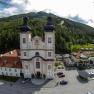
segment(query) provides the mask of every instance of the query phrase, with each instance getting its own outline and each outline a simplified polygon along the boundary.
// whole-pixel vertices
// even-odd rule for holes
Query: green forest
[[[19,39],[20,29],[21,25],[22,27],[23,21],[22,17],[27,16],[29,17],[29,21],[28,23],[31,28],[32,36],[38,35],[39,36],[43,37],[45,31],[44,30],[44,26],[46,23],[47,22],[47,18],[49,15],[52,16],[54,24],[55,24],[55,34],[56,44],[55,42],[56,49],[56,53],[70,53],[71,51],[75,51],[81,48],[82,47],[90,48],[94,48],[94,28],[91,27],[87,25],[80,23],[72,21],[71,20],[59,17],[53,14],[49,14],[42,11],[36,13],[34,12],[33,12],[25,14],[16,15],[4,18],[0,18],[0,53],[2,53],[6,52],[10,50],[17,49],[19,49],[20,44],[18,43],[20,42]]]

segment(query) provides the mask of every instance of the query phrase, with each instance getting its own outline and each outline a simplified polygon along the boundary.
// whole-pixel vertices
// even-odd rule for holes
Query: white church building
[[[0,68],[6,68],[6,69],[7,70],[7,68],[13,69],[12,65],[15,65],[15,68],[16,70],[16,65],[17,65],[19,64],[20,66],[21,67],[17,67],[18,71],[19,69],[18,73],[14,71],[12,71],[14,77],[15,76],[19,75],[18,76],[18,77],[22,75],[20,74],[23,74],[24,78],[34,78],[32,77],[41,78],[54,78],[54,71],[55,55],[55,28],[53,24],[52,18],[50,17],[48,17],[47,23],[44,28],[44,41],[41,37],[37,36],[32,37],[32,32],[34,31],[31,31],[30,27],[28,25],[28,17],[24,17],[23,20],[23,24],[21,28],[20,37],[20,56],[17,56],[17,53],[16,55],[18,59],[19,57],[19,62],[17,60],[16,64],[12,64],[12,63],[16,63],[13,60],[11,61],[11,66],[10,67],[4,65],[10,65],[10,61],[3,64],[4,61],[2,61],[3,54],[1,57],[0,55]],[[6,75],[8,76],[12,76],[12,73],[11,75],[7,72],[11,72],[10,71],[6,71],[7,73],[7,74],[2,73],[5,69],[3,71],[1,69],[0,74],[1,76],[2,74],[6,76]],[[12,56],[11,58],[13,57],[13,53],[11,53],[10,56]],[[15,72],[17,74],[17,75],[14,75],[14,73]],[[8,58],[7,56],[6,60]]]
[[[26,78],[30,78],[34,75],[38,77],[42,77],[45,76],[47,78],[54,78],[54,70],[55,54],[55,37],[54,26],[52,22],[52,18],[50,17],[48,17],[48,21],[46,26],[44,27],[45,33],[44,31],[45,38],[43,41],[42,38],[38,36],[32,37],[32,33],[33,31],[30,32],[30,29],[28,25],[27,26],[27,22],[28,18],[26,16],[24,19],[24,23],[22,27],[21,28],[22,33],[21,31],[20,35],[20,46],[21,56],[23,71],[25,79]]]

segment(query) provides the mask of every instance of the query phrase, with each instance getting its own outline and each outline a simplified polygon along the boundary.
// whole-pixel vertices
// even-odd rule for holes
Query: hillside
[[[70,52],[71,50],[71,45],[79,44],[81,45],[90,44],[94,44],[94,28],[91,27],[83,24],[72,21],[71,20],[59,17],[53,14],[48,14],[44,12],[41,12],[43,11],[37,13],[33,12],[25,14],[16,15],[9,17],[4,18],[0,18],[0,53],[7,52],[5,51],[11,50],[15,48],[19,48],[19,34],[20,30],[19,28],[21,27],[22,23],[22,17],[24,16],[28,16],[29,18],[29,24],[31,28],[31,31],[33,36],[38,35],[43,37],[44,31],[43,27],[46,23],[47,16],[51,15],[53,18],[54,23],[56,27],[56,53],[61,53]]]

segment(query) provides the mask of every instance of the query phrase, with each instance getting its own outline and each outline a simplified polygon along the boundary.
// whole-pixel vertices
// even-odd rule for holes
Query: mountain
[[[33,12],[25,14],[16,15],[4,18],[0,18],[0,53],[3,53],[10,50],[17,48],[19,48],[19,36],[20,28],[23,22],[22,21],[22,17],[24,16],[28,16],[29,18],[29,24],[31,28],[31,31],[33,36],[38,35],[43,37],[44,31],[44,29],[43,28],[46,23],[47,20],[46,20],[49,15],[52,16],[54,24],[55,24],[56,30],[55,29],[56,33],[56,53],[61,53],[70,52],[71,50],[71,45],[80,44],[80,45],[87,44],[94,44],[94,28],[91,27],[87,25],[80,23],[72,21],[68,19],[59,17],[53,14],[49,14],[42,11],[38,12]]]

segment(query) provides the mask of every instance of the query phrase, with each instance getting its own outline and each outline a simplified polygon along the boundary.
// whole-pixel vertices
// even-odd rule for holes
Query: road
[[[64,86],[60,86],[60,85],[53,88],[54,87],[50,88],[52,87],[48,88],[44,88],[40,87],[36,88],[31,88],[27,86],[25,87],[20,86],[16,85],[11,86],[8,84],[6,84],[2,85],[1,83],[0,88],[0,94],[86,94],[86,92],[90,91],[94,92],[94,80],[86,81],[80,81],[80,80],[77,76],[78,74],[76,70],[72,70],[68,71],[63,70],[64,74],[65,74],[65,78],[64,79],[68,81],[68,84]]]

